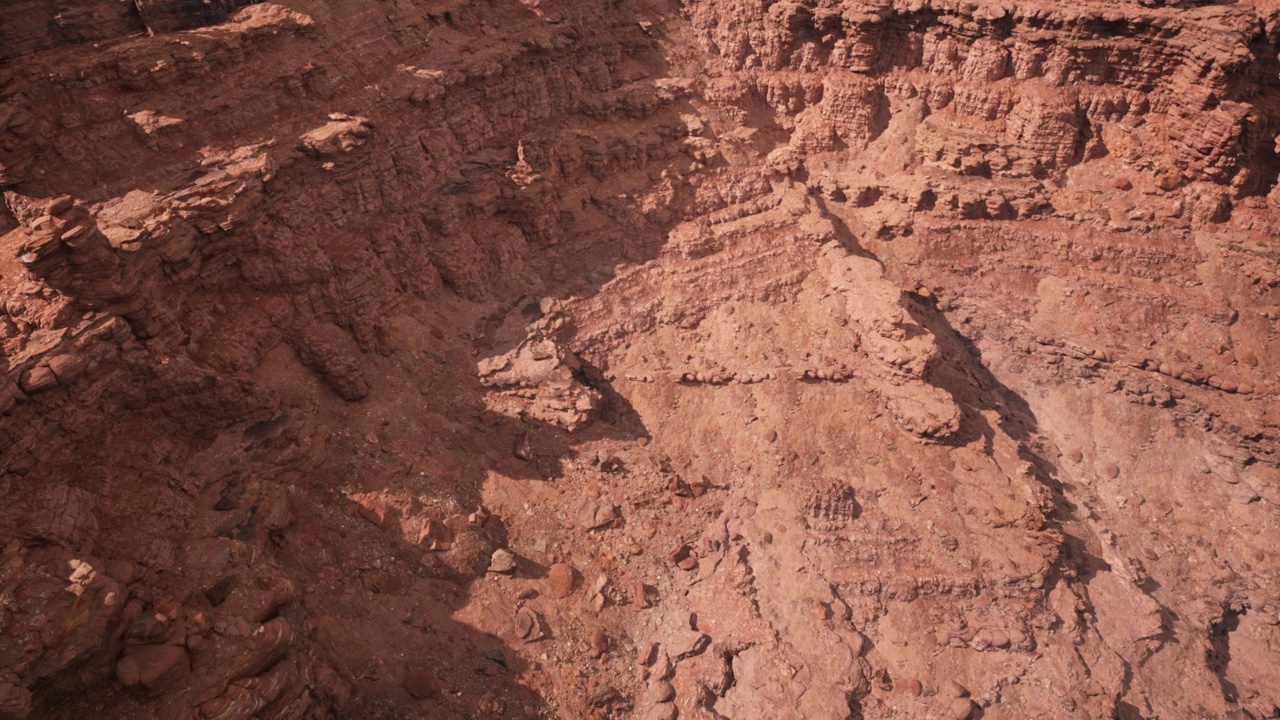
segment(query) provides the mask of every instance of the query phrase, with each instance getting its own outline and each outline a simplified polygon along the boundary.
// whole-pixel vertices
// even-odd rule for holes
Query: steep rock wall
[[[1277,488],[1275,186],[1276,15],[1264,4],[1091,4],[1013,9],[992,3],[441,3],[292,1],[243,7],[85,4],[92,30],[21,31],[23,56],[0,66],[0,343],[0,473],[4,490],[0,717],[499,717],[1268,717],[1275,714]],[[18,7],[4,28],[39,28],[41,8]]]

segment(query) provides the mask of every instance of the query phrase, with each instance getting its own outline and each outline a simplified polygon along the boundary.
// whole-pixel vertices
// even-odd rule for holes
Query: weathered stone
[[[409,666],[405,671],[402,686],[412,697],[420,699],[430,699],[438,696],[441,690],[439,683],[432,668],[420,666]]]
[[[673,701],[675,697],[675,689],[672,684],[664,680],[657,680],[650,683],[647,698],[651,703],[668,703]]]
[[[658,651],[658,644],[654,642],[647,642],[641,649],[637,658],[639,664],[644,667],[650,667],[656,662]]]
[[[508,550],[504,548],[499,548],[493,552],[488,569],[489,572],[500,574],[510,574],[515,572],[517,567],[517,558]]]
[[[173,645],[146,645],[131,649],[116,665],[116,677],[122,685],[133,687],[141,687],[151,691],[157,691],[186,677],[190,670],[190,660],[185,648]]]
[[[548,594],[553,598],[560,599],[568,597],[576,587],[576,573],[570,565],[563,563],[555,563],[549,568],[547,582]]]
[[[966,697],[953,699],[948,706],[949,717],[955,720],[968,720],[973,717],[976,707],[971,699]]]
[[[593,657],[599,657],[605,654],[609,648],[609,640],[607,635],[602,628],[597,628],[591,633],[590,641]]]
[[[515,619],[515,627],[517,637],[527,642],[531,642],[545,637],[545,622],[541,614],[526,606],[518,609]]]

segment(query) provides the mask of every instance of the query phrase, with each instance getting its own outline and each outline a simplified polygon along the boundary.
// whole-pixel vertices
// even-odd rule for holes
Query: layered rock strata
[[[1277,9],[1269,3],[1085,3],[1012,7],[994,2],[505,2],[285,0],[259,4],[75,1],[56,10],[19,1],[0,21],[0,483],[0,718],[602,717],[682,718],[1275,717],[1280,713],[1280,597],[1276,591],[1280,474],[1277,228]]]

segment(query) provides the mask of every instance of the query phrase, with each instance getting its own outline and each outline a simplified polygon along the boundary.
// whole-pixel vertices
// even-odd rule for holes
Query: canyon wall
[[[1280,718],[1280,384],[1279,190],[1280,4],[1095,1],[1060,6],[971,2],[428,0],[225,2],[74,0],[57,8],[17,1],[0,16],[0,507],[0,718],[917,718]]]

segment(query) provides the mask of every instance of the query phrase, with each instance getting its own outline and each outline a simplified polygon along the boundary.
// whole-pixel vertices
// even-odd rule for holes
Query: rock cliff
[[[0,649],[0,720],[44,718],[921,718],[1280,718],[1280,188],[1280,3],[1095,0],[1056,5],[973,0],[610,0],[205,1],[17,0],[0,11]]]

